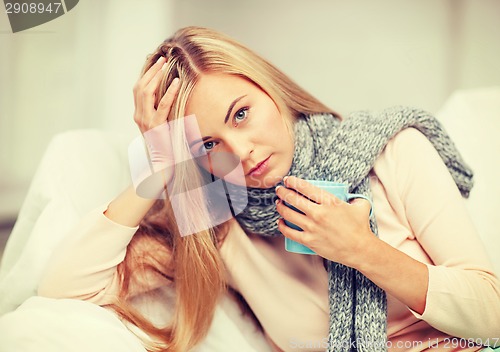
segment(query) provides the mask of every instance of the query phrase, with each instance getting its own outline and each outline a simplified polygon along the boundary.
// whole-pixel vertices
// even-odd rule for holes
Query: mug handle
[[[366,196],[360,194],[356,194],[348,193],[347,196],[347,201],[349,201],[356,198],[361,198],[366,200],[370,203],[371,209],[370,207],[370,212],[369,216],[372,217],[373,215],[373,204],[371,200]]]

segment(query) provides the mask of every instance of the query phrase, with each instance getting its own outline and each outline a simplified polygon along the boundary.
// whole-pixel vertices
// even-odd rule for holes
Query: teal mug
[[[348,185],[341,183],[337,183],[329,181],[317,180],[305,180],[315,186],[320,188],[332,194],[338,198],[343,201],[348,202],[353,199],[357,198],[361,198],[365,199],[369,201],[371,206],[370,215],[371,216],[373,212],[373,205],[370,199],[363,195],[359,194],[355,194],[349,193]],[[289,252],[314,255],[316,254],[315,252],[306,246],[285,237],[285,249]],[[302,229],[296,225],[286,220],[285,221],[286,225],[290,227],[299,231],[302,231]],[[282,202],[288,207],[303,214],[304,213],[293,206],[285,202]]]

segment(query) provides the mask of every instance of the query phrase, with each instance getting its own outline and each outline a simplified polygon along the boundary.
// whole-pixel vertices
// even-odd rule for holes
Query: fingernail
[[[280,187],[281,187],[283,186],[279,185],[275,188],[275,192],[277,192]]]
[[[289,176],[285,176],[283,179],[284,184],[287,180]]]
[[[167,63],[165,62],[162,66],[161,71],[165,71],[166,67],[167,67]]]
[[[157,63],[164,59],[164,58],[165,57],[161,56],[157,59]]]
[[[275,202],[276,205],[280,204],[279,203],[279,199],[276,199]]]
[[[177,76],[176,78],[174,78],[171,84],[171,85],[175,86],[179,84],[180,80]]]

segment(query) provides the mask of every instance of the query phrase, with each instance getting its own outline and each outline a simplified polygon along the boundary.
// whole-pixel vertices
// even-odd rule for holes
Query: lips
[[[247,175],[253,174],[252,173],[260,168],[270,157],[269,155],[269,157],[259,163],[249,171]]]

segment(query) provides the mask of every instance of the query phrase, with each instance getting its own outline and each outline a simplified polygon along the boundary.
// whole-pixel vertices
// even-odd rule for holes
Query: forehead
[[[186,115],[190,115],[194,114],[200,117],[209,114],[217,113],[219,114],[225,112],[234,99],[243,95],[248,95],[261,91],[258,87],[246,79],[238,76],[226,74],[203,74],[200,77],[189,97],[186,107]]]

